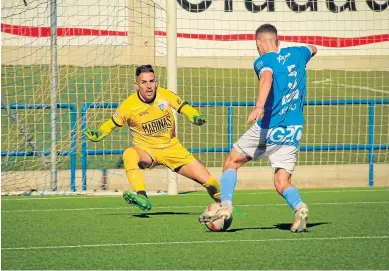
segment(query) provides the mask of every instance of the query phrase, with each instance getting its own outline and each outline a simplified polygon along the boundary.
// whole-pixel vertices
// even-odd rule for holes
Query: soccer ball
[[[231,216],[230,218],[226,220],[222,218],[217,219],[210,223],[204,225],[211,231],[218,232],[225,231],[229,228],[232,223],[233,218],[231,214]],[[221,208],[221,204],[216,202],[211,204],[205,209],[205,212],[207,212],[215,210]]]

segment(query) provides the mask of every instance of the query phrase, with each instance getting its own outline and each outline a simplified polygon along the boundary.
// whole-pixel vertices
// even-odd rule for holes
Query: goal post
[[[177,1],[172,1],[166,0],[166,14],[168,14],[167,18],[166,29],[167,37],[166,35],[167,43],[167,79],[168,89],[177,94]],[[169,195],[177,195],[178,193],[177,173],[174,172],[167,168],[168,172],[168,184],[167,191]],[[178,123],[177,119],[178,115],[174,110],[176,133],[178,133]]]
[[[57,0],[50,0],[50,45],[51,59],[50,63],[51,101],[51,154],[50,152],[51,160],[51,190],[56,192],[57,188],[57,137],[57,103],[58,81],[58,73],[57,50]]]

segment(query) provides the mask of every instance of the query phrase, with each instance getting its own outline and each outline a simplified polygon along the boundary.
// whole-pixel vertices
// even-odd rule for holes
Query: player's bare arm
[[[260,79],[258,85],[258,96],[255,108],[254,109],[249,115],[247,123],[257,121],[261,118],[264,112],[264,106],[269,94],[272,85],[273,79],[273,72],[269,70],[266,70],[261,73]]]
[[[308,45],[307,47],[309,47],[311,51],[311,55],[312,57],[316,55],[317,51],[317,47],[312,45]]]

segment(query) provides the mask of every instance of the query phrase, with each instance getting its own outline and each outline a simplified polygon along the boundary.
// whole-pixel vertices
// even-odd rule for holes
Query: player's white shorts
[[[268,129],[262,129],[255,123],[247,132],[243,134],[233,146],[241,154],[256,160],[261,159],[264,157],[268,156],[273,168],[283,168],[292,175],[296,162],[296,158],[302,134],[302,127],[301,125],[281,127],[276,127]]]

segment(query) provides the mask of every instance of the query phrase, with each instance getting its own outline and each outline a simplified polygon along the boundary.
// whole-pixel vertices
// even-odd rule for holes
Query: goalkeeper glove
[[[98,142],[102,140],[107,134],[102,132],[97,129],[93,129],[87,128],[87,129],[84,133],[84,134],[90,141],[94,142]]]
[[[192,122],[194,125],[201,126],[207,122],[207,118],[203,116],[193,116]]]

